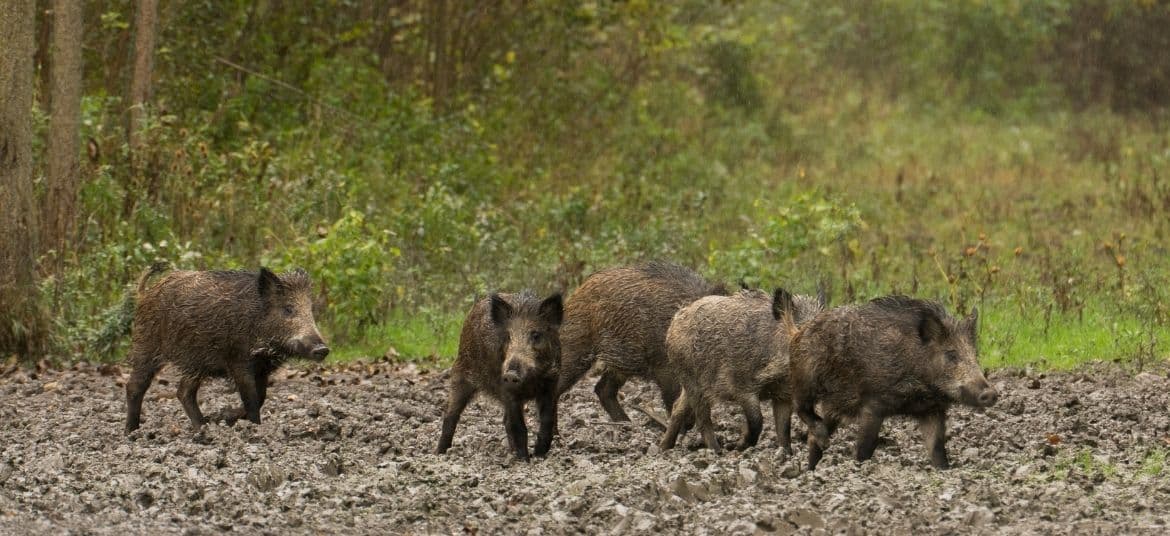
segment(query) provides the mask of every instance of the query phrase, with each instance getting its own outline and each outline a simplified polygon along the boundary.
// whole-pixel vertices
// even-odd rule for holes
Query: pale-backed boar
[[[744,290],[732,296],[706,296],[681,309],[675,316],[666,336],[667,361],[684,388],[673,409],[670,422],[660,445],[663,450],[673,448],[682,429],[692,420],[707,446],[718,453],[720,446],[714,433],[711,412],[712,405],[722,400],[730,400],[743,408],[745,423],[739,442],[733,448],[742,449],[756,445],[762,429],[761,400],[771,400],[779,446],[790,454],[791,392],[789,387],[789,330],[779,322],[784,314],[791,314],[799,325],[824,309],[825,299],[823,292],[818,298],[800,295],[794,296],[782,289],[776,289],[772,296],[758,290]]]

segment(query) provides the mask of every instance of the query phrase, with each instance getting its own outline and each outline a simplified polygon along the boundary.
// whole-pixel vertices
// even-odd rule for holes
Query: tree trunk
[[[47,188],[42,211],[43,223],[41,241],[45,248],[56,250],[56,259],[61,260],[66,245],[71,242],[76,224],[76,200],[80,183],[79,170],[79,136],[82,75],[82,4],[73,0],[53,0],[52,50],[50,62],[51,68],[51,110],[47,151]]]
[[[138,0],[134,23],[134,32],[133,67],[127,100],[129,107],[127,129],[127,139],[131,152],[132,164],[136,158],[142,145],[140,133],[146,115],[144,107],[150,96],[156,28],[158,16],[158,0]]]
[[[50,62],[49,53],[51,27],[53,23],[51,15],[52,9],[51,4],[53,0],[36,0],[36,52],[34,58],[34,68],[39,77],[39,91],[33,91],[40,100],[39,105],[42,110],[48,111],[50,106],[49,95],[49,89],[51,85],[50,74]]]
[[[431,68],[430,76],[431,96],[435,109],[444,110],[447,96],[450,89],[451,71],[450,47],[448,33],[448,12],[447,8],[448,0],[429,0],[429,6],[430,10],[428,23],[429,37],[429,58],[427,58]]]
[[[0,227],[2,234],[0,241],[0,356],[16,354],[30,361],[44,351],[47,338],[47,320],[37,298],[35,262],[37,224],[32,177],[32,129],[34,30],[34,0],[0,0],[0,59]]]

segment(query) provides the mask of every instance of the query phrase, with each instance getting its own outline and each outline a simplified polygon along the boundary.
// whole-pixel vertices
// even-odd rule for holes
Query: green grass
[[[415,362],[421,365],[441,367],[449,366],[457,352],[459,331],[462,325],[463,314],[451,313],[431,310],[411,314],[401,311],[395,313],[381,325],[369,327],[354,343],[340,345],[329,359],[335,362],[343,362],[388,356],[403,362]]]
[[[997,305],[989,308],[981,318],[982,343],[981,356],[984,365],[992,368],[1033,366],[1042,369],[1067,370],[1087,362],[1098,360],[1125,360],[1148,359],[1152,356],[1142,355],[1152,334],[1156,343],[1154,350],[1162,349],[1152,357],[1166,360],[1166,348],[1170,348],[1170,327],[1145,325],[1135,316],[1122,316],[1104,310],[1104,306],[1088,306],[1082,319],[1074,315],[1055,313],[1046,323],[1044,311],[1024,310],[1014,306]]]
[[[1067,480],[1073,471],[1089,476],[1100,475],[1105,479],[1129,482],[1139,479],[1157,477],[1164,474],[1168,449],[1164,448],[1154,448],[1149,451],[1138,465],[1131,470],[1127,465],[1120,464],[1095,456],[1092,448],[1082,448],[1077,450],[1060,453],[1054,463],[1049,477],[1059,480]]]
[[[1149,452],[1143,460],[1137,474],[1150,477],[1154,477],[1162,475],[1165,469],[1168,449],[1162,448],[1155,448]]]
[[[1019,368],[1031,366],[1045,370],[1067,370],[1088,362],[1100,360],[1126,360],[1138,357],[1149,331],[1136,318],[1112,316],[1102,311],[1087,310],[1083,321],[1056,313],[1046,332],[1043,315],[1022,314],[1017,306],[988,307],[981,315],[981,360],[988,368]],[[380,357],[392,353],[398,360],[418,362],[441,367],[450,365],[456,355],[462,315],[442,312],[427,312],[411,315],[399,313],[382,325],[369,328],[354,343],[340,346],[330,359],[339,362]],[[1164,326],[1152,327],[1157,349],[1170,348],[1170,329]],[[1164,351],[1155,358],[1166,360]]]

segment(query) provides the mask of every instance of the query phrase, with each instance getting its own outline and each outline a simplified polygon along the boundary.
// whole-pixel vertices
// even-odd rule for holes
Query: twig
[[[628,421],[617,421],[597,420],[592,421],[588,421],[590,425],[600,425],[620,427],[629,427],[633,426],[633,423]]]
[[[355,121],[365,124],[371,124],[366,119],[346,110],[325,102],[298,88],[286,82],[261,73],[238,64],[222,57],[217,56],[213,59],[219,63],[272,83],[293,92],[314,103],[337,113]]]
[[[667,420],[657,413],[639,405],[633,405],[633,408],[650,418],[653,422],[662,427],[662,429],[666,429],[668,424]]]

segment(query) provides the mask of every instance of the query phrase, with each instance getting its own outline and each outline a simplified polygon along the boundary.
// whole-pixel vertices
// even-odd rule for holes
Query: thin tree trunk
[[[35,262],[37,222],[32,179],[32,142],[33,68],[35,17],[34,0],[0,0],[0,62],[0,227],[3,235],[0,241],[0,356],[16,354],[30,361],[44,351],[47,338],[47,320],[37,298]]]
[[[430,56],[428,60],[431,66],[431,95],[435,108],[439,110],[444,109],[446,98],[450,89],[450,49],[448,33],[449,23],[448,19],[447,0],[430,0],[430,18],[428,22],[430,35]]]
[[[52,9],[51,4],[53,0],[36,0],[36,52],[34,58],[34,71],[39,74],[39,92],[34,92],[40,99],[39,105],[42,110],[48,111],[50,105],[49,88],[51,84],[50,75],[50,48],[51,29],[53,22],[51,15]]]
[[[76,200],[80,183],[79,170],[79,136],[82,75],[82,4],[73,0],[53,0],[53,18],[51,68],[51,109],[47,155],[47,187],[42,214],[44,219],[41,238],[44,248],[56,250],[56,259],[61,260],[65,246],[71,242],[76,224]]]
[[[153,181],[145,177],[142,132],[147,116],[146,106],[150,96],[156,28],[158,16],[158,0],[137,0],[133,27],[134,37],[132,53],[132,70],[127,92],[126,134],[129,151],[129,163],[130,169],[129,180],[123,202],[123,218],[129,218],[137,205],[140,192],[151,189]]]
[[[158,0],[138,0],[134,23],[135,36],[133,53],[134,59],[133,68],[129,87],[127,137],[133,161],[137,158],[142,145],[140,133],[146,115],[144,107],[150,96],[153,67],[153,56],[158,15]]]

